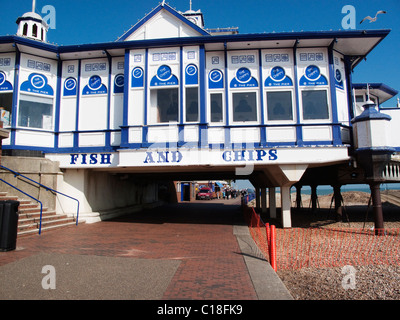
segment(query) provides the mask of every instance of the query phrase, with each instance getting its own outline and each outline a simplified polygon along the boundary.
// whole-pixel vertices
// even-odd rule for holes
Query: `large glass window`
[[[292,96],[292,91],[277,91],[275,92],[267,92],[267,110],[268,120],[272,121],[277,120],[293,120]]]
[[[211,115],[211,122],[223,122],[223,94],[221,93],[213,93],[211,94],[210,95]]]
[[[186,88],[186,122],[195,122],[199,121],[199,101],[198,88],[196,87],[190,87]]]
[[[154,114],[151,116],[152,122],[159,123],[174,122],[178,122],[179,116],[179,107],[178,88],[164,88],[160,89],[151,89],[151,109]]]
[[[327,90],[303,90],[302,92],[303,120],[320,120],[329,119],[329,113],[327,95]]]
[[[247,92],[243,93],[233,93],[233,121],[257,121],[257,100],[255,92]]]
[[[33,96],[22,94],[21,93],[20,97],[18,119],[18,125],[21,126],[26,127],[43,129],[52,130],[53,126],[53,98]]]
[[[12,107],[13,93],[0,93],[0,105],[1,119],[0,119],[3,123],[4,126],[8,126],[11,125],[11,115]]]

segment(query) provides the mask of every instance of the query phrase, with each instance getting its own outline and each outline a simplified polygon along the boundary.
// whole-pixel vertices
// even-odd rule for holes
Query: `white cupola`
[[[197,10],[197,11],[192,10],[192,0],[190,0],[190,9],[185,12],[182,13],[183,16],[196,25],[201,28],[204,28],[204,18],[202,13],[201,10]]]
[[[31,39],[37,40],[43,42],[47,42],[47,34],[49,27],[47,24],[39,14],[35,13],[36,2],[37,1],[33,0],[32,5],[32,11],[24,14],[18,18],[16,22],[18,26],[17,36],[24,37]]]

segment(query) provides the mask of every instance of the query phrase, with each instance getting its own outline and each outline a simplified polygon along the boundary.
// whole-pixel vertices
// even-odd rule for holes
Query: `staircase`
[[[22,236],[35,234],[39,234],[40,216],[40,207],[39,203],[30,200],[20,199],[16,196],[11,196],[6,193],[8,192],[0,192],[0,201],[11,200],[15,200],[20,202],[18,210],[18,237]],[[47,231],[76,225],[76,219],[72,217],[68,217],[67,215],[57,215],[55,211],[49,211],[48,208],[42,207],[42,221],[41,232],[45,232]],[[78,224],[86,222],[84,220],[80,220]]]

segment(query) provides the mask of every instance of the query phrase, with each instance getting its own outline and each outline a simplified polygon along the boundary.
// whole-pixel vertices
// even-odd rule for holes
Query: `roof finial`
[[[32,0],[32,12],[35,12],[36,6],[36,0]]]
[[[192,11],[192,0],[190,0],[190,11]]]

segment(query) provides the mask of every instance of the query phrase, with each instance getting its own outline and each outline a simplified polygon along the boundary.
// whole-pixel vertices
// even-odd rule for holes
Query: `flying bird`
[[[370,23],[375,22],[377,19],[378,14],[386,14],[386,11],[380,10],[381,11],[377,11],[377,12],[374,18],[373,18],[369,16],[365,17],[360,23],[360,24],[364,22],[366,20],[370,20]]]

